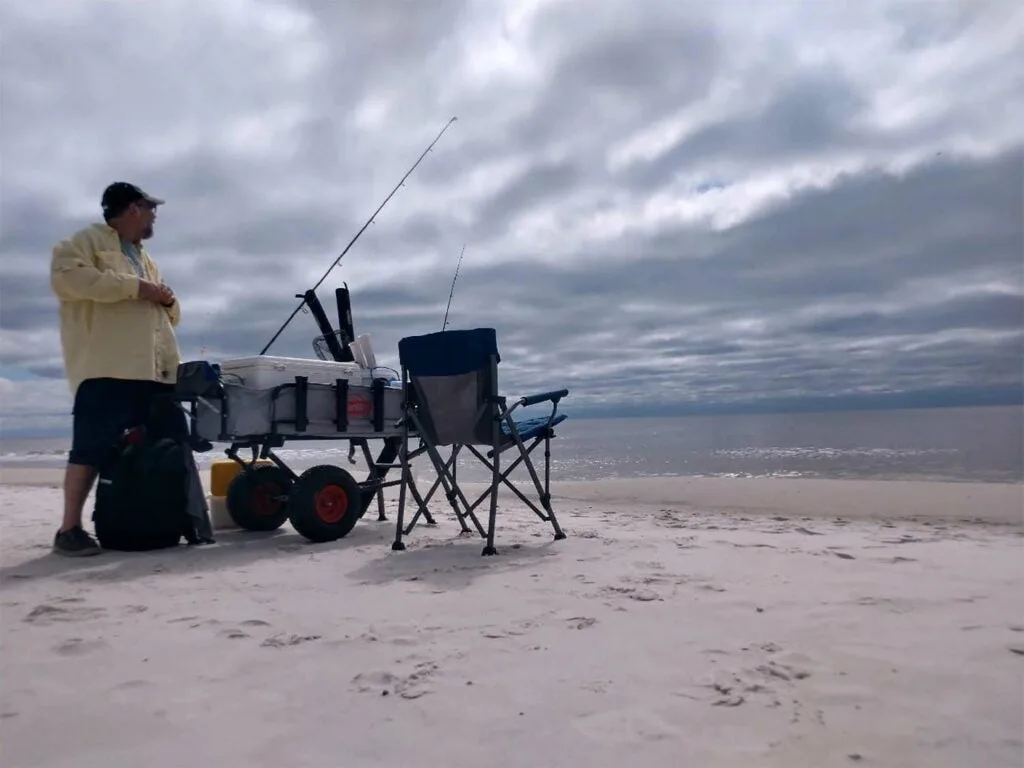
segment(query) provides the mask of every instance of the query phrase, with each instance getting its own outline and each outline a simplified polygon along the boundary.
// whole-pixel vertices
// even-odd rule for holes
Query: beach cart
[[[394,467],[401,442],[409,437],[403,426],[403,389],[396,372],[355,359],[350,303],[347,286],[336,290],[340,327],[334,330],[314,290],[301,295],[322,332],[313,342],[317,359],[259,356],[214,362],[202,360],[183,363],[178,370],[176,397],[189,413],[192,442],[200,450],[209,450],[214,443],[229,444],[224,453],[241,467],[225,493],[228,514],[239,527],[253,531],[272,531],[289,521],[298,533],[317,543],[346,537],[376,498],[379,520],[385,520],[383,489],[400,481],[387,481],[388,470]],[[361,481],[337,464],[320,464],[296,473],[277,452],[288,443],[321,444],[327,441],[347,441],[349,462],[354,464],[356,451],[361,451],[369,471]],[[375,442],[379,447],[375,454],[371,447]]]

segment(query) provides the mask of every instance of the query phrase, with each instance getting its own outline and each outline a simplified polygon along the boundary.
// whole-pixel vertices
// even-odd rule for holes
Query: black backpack
[[[93,517],[94,530],[101,547],[112,550],[144,551],[178,546],[183,536],[189,544],[213,543],[206,501],[191,448],[185,436],[176,429],[166,429],[167,411],[161,406],[155,409],[149,424],[130,429],[112,450],[108,460],[100,470],[96,490]]]

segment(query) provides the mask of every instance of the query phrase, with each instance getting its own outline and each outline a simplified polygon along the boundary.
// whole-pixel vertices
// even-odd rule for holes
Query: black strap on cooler
[[[349,384],[347,380],[339,378],[335,383],[336,421],[336,425],[338,432],[345,432],[348,428],[348,390]]]

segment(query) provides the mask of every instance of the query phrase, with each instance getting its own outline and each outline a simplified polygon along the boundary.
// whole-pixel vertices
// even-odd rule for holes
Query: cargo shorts
[[[73,409],[73,437],[68,460],[70,464],[99,468],[105,463],[126,430],[148,423],[158,398],[174,393],[174,385],[152,381],[105,378],[95,378],[82,381],[75,395]]]

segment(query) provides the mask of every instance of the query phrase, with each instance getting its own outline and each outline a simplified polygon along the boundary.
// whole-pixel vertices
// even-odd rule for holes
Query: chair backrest
[[[494,328],[446,331],[400,339],[399,344],[400,364],[418,410],[423,436],[436,445],[466,444],[481,445],[492,444],[495,429],[500,427],[495,420],[497,406],[493,398],[497,395],[497,365],[500,360]]]

